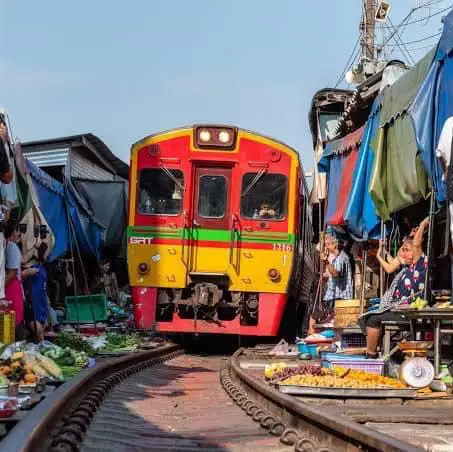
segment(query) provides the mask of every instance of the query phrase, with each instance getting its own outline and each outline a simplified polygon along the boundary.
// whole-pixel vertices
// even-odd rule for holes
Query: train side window
[[[198,212],[199,216],[205,218],[224,218],[226,207],[226,192],[227,184],[225,176],[211,175],[205,175],[199,178]]]
[[[138,212],[145,215],[179,215],[182,209],[183,195],[183,175],[182,171],[175,169],[169,169],[166,171],[157,168],[149,169],[140,170],[138,193]]]
[[[280,174],[271,174],[270,173],[247,173],[242,177],[241,200],[241,216],[244,218],[255,219],[259,220],[263,219],[273,221],[282,220],[286,217],[287,203],[287,176]]]

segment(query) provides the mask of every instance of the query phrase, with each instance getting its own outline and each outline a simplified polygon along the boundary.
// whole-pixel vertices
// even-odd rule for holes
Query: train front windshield
[[[271,220],[282,220],[286,217],[287,209],[287,176],[280,174],[273,174],[247,173],[243,176],[242,183],[241,210],[241,215],[243,218],[254,219],[265,218]]]
[[[183,173],[179,170],[169,170],[167,171],[160,169],[142,169],[140,173],[139,184],[139,194],[138,209],[139,213],[147,215],[177,215],[181,212],[182,206],[182,199],[181,188],[183,184]]]

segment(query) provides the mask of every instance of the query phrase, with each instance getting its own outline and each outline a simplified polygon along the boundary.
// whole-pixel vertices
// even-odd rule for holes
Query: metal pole
[[[427,300],[428,292],[428,287],[431,258],[432,248],[432,240],[434,224],[433,225],[434,211],[434,206],[435,200],[434,195],[434,191],[432,191],[431,196],[430,202],[429,219],[428,235],[427,250],[427,263],[428,263],[425,274],[424,297],[425,300]]]
[[[381,265],[379,270],[380,280],[380,285],[379,289],[380,293],[380,298],[382,298],[384,294],[385,290],[384,292],[385,279],[384,270],[382,266]],[[381,235],[380,233],[381,240],[385,240],[385,229],[384,222],[385,221],[381,220]]]
[[[367,266],[367,255],[368,253],[366,247],[363,251],[362,266],[362,279],[361,290],[360,309],[360,313],[363,314],[364,310],[365,290],[365,285]]]

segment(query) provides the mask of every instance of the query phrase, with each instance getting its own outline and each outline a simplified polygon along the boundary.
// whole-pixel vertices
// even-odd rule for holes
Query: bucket
[[[309,354],[312,356],[317,356],[318,354],[318,346],[315,344],[306,344],[302,342],[298,342],[297,345],[299,353],[304,354]]]

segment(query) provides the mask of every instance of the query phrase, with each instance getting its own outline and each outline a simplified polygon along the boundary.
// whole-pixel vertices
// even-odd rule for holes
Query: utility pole
[[[369,61],[375,61],[375,26],[376,4],[376,0],[362,0],[362,8],[363,12],[360,27],[361,35],[361,39],[362,57]]]

